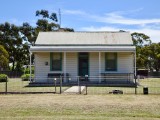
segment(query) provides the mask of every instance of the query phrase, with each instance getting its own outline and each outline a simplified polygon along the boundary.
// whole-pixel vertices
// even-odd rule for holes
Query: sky
[[[0,23],[9,22],[18,25],[22,25],[23,22],[27,22],[31,25],[35,26],[38,18],[35,15],[36,10],[44,9],[49,11],[50,13],[55,12],[58,14],[58,10],[61,9],[61,27],[65,27],[72,28],[76,31],[117,31],[122,30],[126,31],[143,33],[151,37],[152,42],[160,42],[160,0],[1,0],[0,5]]]

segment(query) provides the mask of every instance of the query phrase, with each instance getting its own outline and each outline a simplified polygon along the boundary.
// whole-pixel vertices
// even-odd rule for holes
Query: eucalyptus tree
[[[132,35],[132,39],[134,44],[136,47],[136,56],[137,60],[136,58],[137,67],[140,68],[148,68],[150,64],[149,57],[149,55],[147,51],[146,52],[147,48],[147,47],[144,46],[150,46],[151,42],[152,44],[150,37],[144,34],[145,33],[139,33],[135,32],[130,35]]]
[[[150,58],[150,65],[151,63],[150,67],[151,65],[151,70],[155,69],[157,72],[160,70],[160,43],[152,43],[149,47],[148,45],[149,51],[148,49]]]
[[[8,52],[6,50],[1,44],[0,47],[0,68],[3,68],[3,69],[7,67],[9,62],[8,58],[9,58]],[[1,70],[2,69],[0,69],[0,70]]]
[[[19,63],[21,60],[19,54],[20,53],[22,48],[23,48],[22,45],[22,39],[19,33],[19,27],[13,24],[11,24],[7,22],[3,24],[0,24],[0,40],[1,45],[3,45],[8,52],[9,54],[9,62],[12,63],[12,70],[16,69],[15,68],[15,63]]]
[[[50,13],[46,10],[37,10],[36,12],[36,16],[41,18],[37,19],[36,26],[34,27],[29,24],[30,23],[24,22],[21,26],[17,26],[13,24],[11,24],[7,22],[0,24],[0,44],[4,46],[4,48],[8,51],[9,57],[9,63],[12,63],[12,70],[21,70],[22,66],[25,64],[29,64],[29,49],[32,44],[33,46],[35,42],[39,32],[42,31],[58,31],[60,28],[57,17],[56,13],[52,12],[53,13]],[[75,31],[71,28],[63,28],[64,33],[65,31],[72,32]],[[33,58],[34,58],[34,56],[32,56]]]
[[[37,17],[41,17],[42,18],[38,19],[36,25],[37,25],[36,28],[38,31],[57,31],[70,32],[74,32],[74,29],[70,28],[60,28],[60,24],[59,26],[58,21],[57,14],[55,12],[49,13],[48,10],[38,10],[37,9],[36,14]]]
[[[52,12],[54,13],[48,14],[50,13],[46,10],[37,10],[36,12],[36,16],[42,17],[41,18],[37,20],[36,25],[37,25],[36,28],[38,31],[53,31],[59,29],[59,27],[60,27],[58,23],[57,24],[58,21],[56,13]]]

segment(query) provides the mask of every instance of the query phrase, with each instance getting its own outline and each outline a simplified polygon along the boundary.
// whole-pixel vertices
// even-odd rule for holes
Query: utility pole
[[[61,29],[61,10],[59,8],[59,25]]]

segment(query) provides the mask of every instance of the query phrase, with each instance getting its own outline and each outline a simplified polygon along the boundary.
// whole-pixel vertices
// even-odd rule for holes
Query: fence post
[[[87,84],[86,86],[86,96],[87,94]]]
[[[55,78],[54,77],[55,89],[55,94],[56,92],[56,83],[57,79]]]
[[[78,91],[80,95],[81,93],[81,88],[79,79],[79,75],[78,78]]]
[[[60,95],[62,92],[62,76],[60,76]]]
[[[135,94],[137,94],[137,76],[135,76]]]
[[[7,82],[8,84],[8,78],[6,76],[6,82],[5,91],[6,95],[8,91],[8,87]]]

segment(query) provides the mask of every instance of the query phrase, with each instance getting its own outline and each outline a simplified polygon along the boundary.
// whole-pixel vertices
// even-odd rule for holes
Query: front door
[[[79,55],[78,62],[79,60],[78,67],[78,71],[79,71],[78,75],[84,77],[85,75],[89,75],[89,54],[87,53],[79,53]]]

